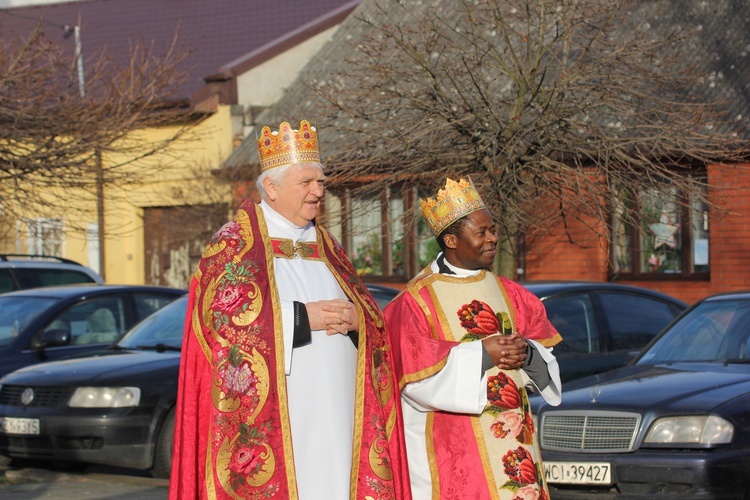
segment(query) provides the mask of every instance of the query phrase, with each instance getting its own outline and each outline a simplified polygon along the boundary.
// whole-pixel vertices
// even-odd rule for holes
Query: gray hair
[[[283,186],[287,174],[292,167],[296,167],[300,171],[304,165],[311,164],[321,169],[321,171],[325,171],[325,167],[323,164],[315,162],[305,162],[303,163],[293,163],[269,169],[260,174],[256,181],[256,186],[261,198],[267,201],[267,194],[264,187],[263,182],[265,178],[269,178],[274,185]]]

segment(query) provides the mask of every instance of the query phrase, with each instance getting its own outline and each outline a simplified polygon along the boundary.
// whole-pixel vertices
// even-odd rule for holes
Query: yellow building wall
[[[231,198],[231,188],[211,174],[233,150],[233,136],[229,106],[220,106],[217,112],[193,128],[166,152],[144,161],[153,168],[148,168],[152,173],[136,188],[112,189],[112,193],[105,195],[106,213],[105,280],[110,283],[141,284],[145,278],[143,215],[144,208],[229,202]],[[148,143],[169,138],[173,130],[152,130],[143,132],[143,142]],[[110,157],[111,164],[118,164],[123,158]],[[143,165],[134,165],[135,169]]]
[[[143,225],[144,208],[227,202],[231,201],[231,187],[211,174],[233,150],[233,133],[229,106],[219,106],[218,110],[198,124],[193,126],[163,152],[134,161],[134,155],[103,154],[102,162],[105,171],[115,172],[127,179],[126,185],[119,187],[106,186],[103,197],[105,238],[105,262],[100,272],[110,284],[142,284],[145,280],[145,247]],[[43,191],[38,195],[39,205],[25,209],[30,219],[43,218],[62,219],[62,243],[56,246],[61,256],[96,268],[97,238],[87,234],[89,227],[97,225],[98,217],[95,189],[84,189],[67,189],[63,192]],[[30,253],[27,221],[5,221],[5,235],[0,242],[0,253]],[[144,152],[150,145],[174,136],[176,127],[141,131],[129,138],[143,144]],[[63,196],[70,208],[63,214],[50,211],[45,200]]]

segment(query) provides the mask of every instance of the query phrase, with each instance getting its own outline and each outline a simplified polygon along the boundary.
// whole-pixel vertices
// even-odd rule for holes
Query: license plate
[[[4,418],[2,421],[2,429],[7,434],[27,434],[38,435],[40,432],[39,419],[15,418]]]
[[[547,483],[572,484],[612,485],[611,474],[611,465],[607,463],[575,462],[551,462],[543,461]]]

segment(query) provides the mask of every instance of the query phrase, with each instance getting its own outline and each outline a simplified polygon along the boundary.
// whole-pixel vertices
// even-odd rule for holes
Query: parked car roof
[[[124,285],[102,284],[73,284],[65,285],[44,287],[14,291],[3,294],[3,297],[24,296],[49,297],[60,298],[80,298],[86,296],[108,293],[115,291],[132,291],[136,290],[153,291],[166,291],[171,294],[177,289],[170,287],[151,285]],[[179,290],[183,293],[187,293],[185,290]]]
[[[625,284],[608,282],[566,281],[527,281],[520,283],[525,287],[531,291],[541,299],[544,299],[552,295],[557,295],[561,293],[591,290],[630,292],[651,295],[673,303],[679,304],[685,308],[689,305],[681,300],[666,294],[648,288]]]
[[[93,270],[73,260],[52,256],[24,254],[0,254],[0,293],[17,290],[57,285],[65,285],[79,283],[104,283],[103,278]]]

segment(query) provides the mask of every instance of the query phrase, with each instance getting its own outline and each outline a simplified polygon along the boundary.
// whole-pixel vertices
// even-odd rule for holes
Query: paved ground
[[[42,469],[20,469],[7,466],[0,466],[0,499],[5,500],[30,500],[34,499],[75,500],[166,500],[168,496],[168,480],[139,476],[137,472],[104,470],[100,471],[92,465],[86,473],[65,473]]]

